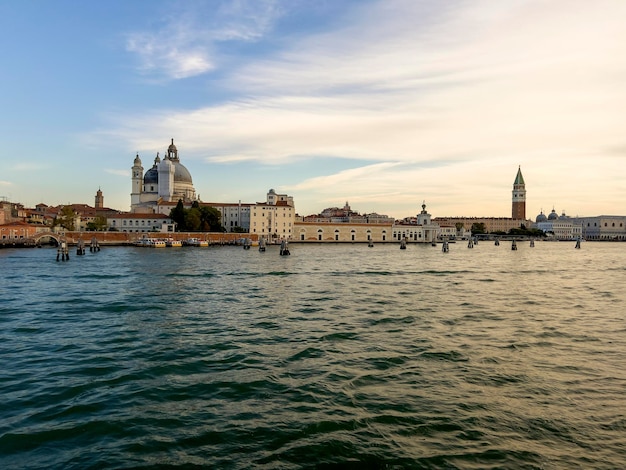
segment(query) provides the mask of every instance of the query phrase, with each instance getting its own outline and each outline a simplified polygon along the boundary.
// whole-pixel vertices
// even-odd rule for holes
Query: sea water
[[[57,263],[55,249],[0,249],[0,468],[227,468],[604,469],[626,468],[626,244],[584,242],[579,251],[572,242],[518,242],[517,252],[507,243],[480,242],[472,249],[461,243],[451,244],[449,253],[428,245],[410,245],[402,251],[397,244],[291,244],[291,256],[280,256],[275,245],[263,253],[238,247],[162,248],[112,247]]]

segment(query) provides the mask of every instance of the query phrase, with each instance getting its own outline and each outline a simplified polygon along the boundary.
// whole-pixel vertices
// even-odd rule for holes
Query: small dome
[[[548,218],[548,220],[557,220],[559,218],[558,215],[554,209],[553,209],[549,215]]]
[[[143,182],[145,183],[143,184],[157,184],[158,182],[158,171],[155,165],[145,173]]]
[[[547,216],[541,210],[541,212],[536,218],[536,223],[545,222],[548,220]]]
[[[137,166],[141,166],[142,163],[140,158],[138,154],[137,154],[134,160],[134,165]]]
[[[174,144],[173,137],[171,140],[171,143],[168,148],[168,152],[177,152],[177,148]]]

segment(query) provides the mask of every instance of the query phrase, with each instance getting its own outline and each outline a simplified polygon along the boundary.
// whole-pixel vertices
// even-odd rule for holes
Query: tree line
[[[177,226],[177,231],[183,231],[224,232],[225,230],[221,224],[221,212],[216,208],[208,206],[202,206],[196,201],[193,202],[191,208],[185,210],[182,200],[179,200],[175,208],[170,211],[170,218]]]

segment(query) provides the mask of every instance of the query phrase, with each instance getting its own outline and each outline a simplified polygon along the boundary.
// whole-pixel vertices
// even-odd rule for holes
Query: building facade
[[[573,217],[570,219],[581,226],[582,235],[586,240],[609,241],[626,241],[626,216],[601,215],[592,217]]]
[[[167,215],[152,213],[154,214],[144,213],[121,213],[108,217],[107,219],[109,230],[124,232],[154,232],[161,231],[164,224],[167,225],[173,224],[171,220]]]
[[[270,189],[266,197],[266,202],[259,202],[250,206],[250,222],[249,233],[264,237],[268,240],[273,241],[281,239],[291,240],[294,236],[295,212],[293,197],[285,194],[277,194],[274,189]]]
[[[428,243],[436,242],[441,234],[440,226],[432,221],[432,217],[426,210],[425,201],[422,205],[422,210],[415,219],[415,224],[413,220],[394,223],[392,231],[393,237],[393,241],[398,241],[406,240],[407,242]]]
[[[534,227],[540,229],[549,237],[558,240],[575,240],[582,236],[582,224],[578,221],[569,217],[563,212],[561,216],[558,215],[554,209],[553,209],[547,217],[542,211],[536,218]]]
[[[523,225],[527,228],[531,227],[533,223],[533,220],[513,219],[505,217],[437,217],[432,220],[439,225],[454,226],[461,224],[463,231],[470,233],[473,223],[484,224],[487,233],[492,233],[501,232],[508,233],[513,228],[519,228]]]

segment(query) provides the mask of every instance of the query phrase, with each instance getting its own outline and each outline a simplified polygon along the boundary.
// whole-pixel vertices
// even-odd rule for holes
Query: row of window
[[[159,223],[155,220],[156,221],[148,220],[141,220],[141,226],[149,225],[156,225]],[[122,223],[123,226],[133,226],[133,220],[123,220]],[[112,220],[111,226],[116,226],[116,220]],[[135,226],[139,226],[139,220],[135,220],[134,223]]]
[[[604,227],[608,227],[608,223],[606,221],[604,224]],[[623,227],[623,223],[621,221],[619,224],[619,227]],[[612,227],[616,227],[615,222],[613,222],[612,225]],[[598,224],[594,222],[593,226],[596,227],[597,225]],[[589,227],[591,226],[589,222],[587,225]]]

